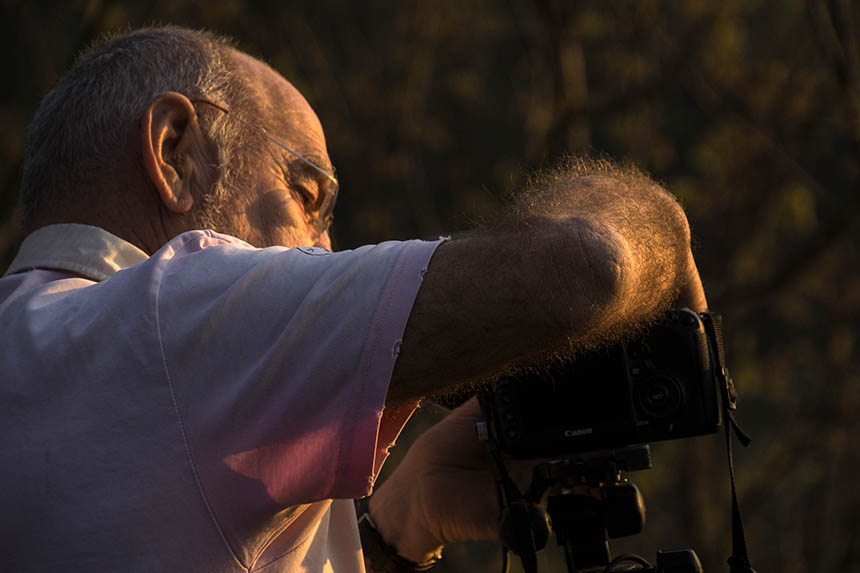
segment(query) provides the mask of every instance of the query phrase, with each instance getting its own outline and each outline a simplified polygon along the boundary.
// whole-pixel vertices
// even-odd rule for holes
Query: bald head
[[[257,59],[237,50],[230,50],[239,68],[254,90],[255,100],[261,108],[262,116],[266,123],[281,131],[289,141],[300,142],[312,146],[325,140],[322,126],[314,111],[304,97],[295,87],[269,66]]]

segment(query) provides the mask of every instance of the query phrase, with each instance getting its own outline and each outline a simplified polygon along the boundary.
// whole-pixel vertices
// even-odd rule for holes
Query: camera
[[[671,309],[642,334],[603,350],[577,356],[573,359],[544,369],[500,378],[487,392],[487,423],[503,452],[518,458],[550,457],[715,433],[721,425],[720,397],[733,399],[733,390],[724,366],[719,316],[684,309]]]

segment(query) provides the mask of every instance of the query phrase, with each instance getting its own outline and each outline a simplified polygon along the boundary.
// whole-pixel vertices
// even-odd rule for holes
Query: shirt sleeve
[[[202,492],[217,522],[231,541],[242,545],[246,530],[282,527],[270,519],[287,508],[330,498],[349,498],[367,495],[389,447],[413,408],[384,412],[384,402],[403,332],[426,268],[438,242],[392,242],[334,253],[314,248],[282,249],[254,249],[239,241],[209,232],[192,232],[174,239],[149,261],[158,266],[157,323],[165,369],[188,450]]]

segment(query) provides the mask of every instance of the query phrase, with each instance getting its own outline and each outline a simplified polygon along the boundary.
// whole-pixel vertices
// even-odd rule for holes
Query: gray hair
[[[167,26],[141,29],[105,39],[81,54],[75,65],[42,101],[28,130],[21,186],[21,202],[25,225],[30,221],[43,204],[76,200],[75,188],[90,182],[117,163],[117,150],[125,149],[126,139],[154,98],[166,91],[180,92],[191,99],[200,98],[222,103],[236,109],[257,106],[251,87],[231,56],[232,42],[209,32]],[[215,113],[211,122],[201,122],[202,129],[219,150],[220,177],[214,193],[223,194],[227,181],[239,171],[243,162],[238,151],[245,135],[240,126]],[[214,207],[220,203],[220,197],[211,197],[209,203]]]

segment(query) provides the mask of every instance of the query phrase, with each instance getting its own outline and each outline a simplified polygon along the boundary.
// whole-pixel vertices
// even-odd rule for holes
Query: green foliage
[[[790,0],[648,1],[416,2],[322,0],[313,3],[157,1],[4,2],[4,49],[0,147],[0,267],[9,262],[20,239],[14,207],[25,126],[40,98],[70,64],[77,50],[104,31],[158,21],[208,28],[235,36],[244,50],[263,56],[306,95],[323,122],[343,189],[334,237],[340,249],[392,238],[429,237],[462,229],[497,212],[501,197],[522,183],[527,173],[567,153],[601,152],[637,163],[679,196],[690,214],[699,263],[712,307],[726,315],[730,361],[741,393],[740,418],[755,439],[750,451],[738,452],[739,484],[754,563],[760,571],[821,572],[860,570],[860,490],[853,484],[860,467],[860,375],[860,271],[857,263],[860,240],[860,123],[857,14],[851,3]],[[729,548],[728,488],[719,438],[656,446],[655,468],[636,477],[650,505],[647,532],[614,546],[652,556],[659,547],[695,546],[707,571],[724,571]],[[453,547],[443,571],[496,571],[499,564],[492,544]],[[544,570],[564,571],[562,556],[554,549],[543,561]]]

